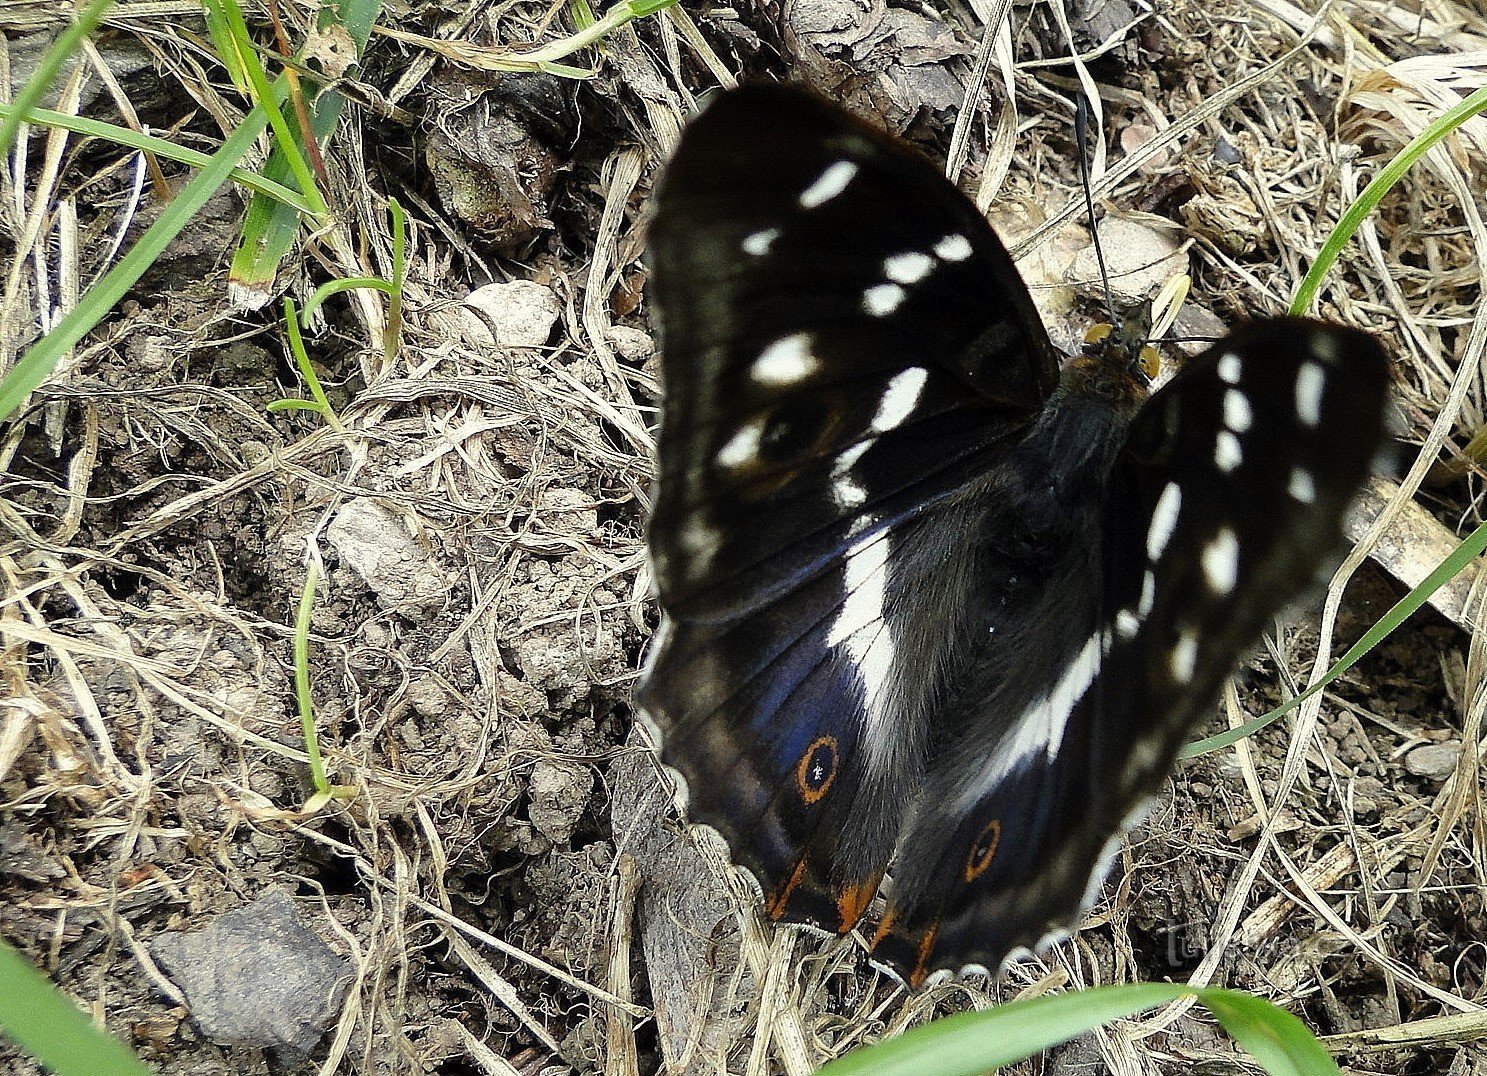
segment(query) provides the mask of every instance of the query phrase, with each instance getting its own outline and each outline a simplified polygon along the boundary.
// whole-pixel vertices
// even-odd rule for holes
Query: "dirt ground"
[[[408,209],[411,231],[402,347],[391,364],[380,358],[381,299],[332,298],[307,343],[344,428],[267,404],[300,393],[276,301],[254,311],[229,300],[226,269],[245,202],[222,193],[0,436],[0,931],[161,1073],[794,1073],[932,1015],[1063,987],[1169,977],[1248,989],[1298,1012],[1354,1073],[1487,1075],[1480,1010],[1487,973],[1487,827],[1479,803],[1487,667],[1479,597],[1467,575],[1316,700],[1245,744],[1181,765],[1168,795],[1131,838],[1082,933],[994,983],[974,978],[909,996],[847,944],[756,928],[711,849],[682,832],[629,712],[629,688],[653,620],[641,550],[658,388],[642,258],[649,191],[697,94],[730,78],[788,78],[816,85],[945,159],[1023,259],[1056,337],[1068,341],[1095,308],[1073,148],[1071,50],[1102,89],[1104,138],[1095,193],[1135,253],[1116,290],[1191,271],[1188,334],[1281,309],[1348,200],[1430,119],[1484,82],[1487,24],[1468,2],[1336,0],[1323,20],[1291,4],[1229,1],[1012,6],[1005,51],[984,27],[991,5],[839,0],[682,7],[633,23],[565,62],[592,65],[592,80],[489,69],[502,53],[571,32],[560,4],[390,6],[347,95],[354,101],[326,152],[336,224],[297,246],[277,285],[302,300],[325,279],[390,271],[387,198]],[[1263,713],[1328,665],[1483,516],[1476,434],[1484,422],[1481,178],[1487,126],[1466,128],[1386,197],[1322,289],[1322,313],[1378,332],[1398,358],[1402,428],[1419,465],[1379,487],[1356,532],[1390,536],[1272,636],[1203,733]],[[1,369],[162,209],[139,159],[109,143],[37,132],[0,178]],[[208,49],[194,2],[120,3],[53,107],[123,123],[120,99],[152,130],[209,150],[245,108]],[[1115,1026],[1021,1067],[1024,1073],[1252,1072],[1203,1013],[1181,1005]],[[323,572],[312,617],[312,696],[331,779],[352,794],[312,811],[294,690],[293,626],[310,563]],[[53,4],[0,4],[0,75],[15,92],[61,24]],[[37,1071],[0,1041],[0,1072]],[[281,7],[293,35],[309,9]]]

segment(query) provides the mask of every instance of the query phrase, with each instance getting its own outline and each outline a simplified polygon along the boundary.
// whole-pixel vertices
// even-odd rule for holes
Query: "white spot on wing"
[[[1233,433],[1226,429],[1220,432],[1215,445],[1214,460],[1217,466],[1226,473],[1233,471],[1242,461],[1242,450],[1239,440]]]
[[[716,461],[719,465],[732,469],[742,466],[752,461],[757,457],[763,428],[762,421],[756,420],[739,429],[722,447],[716,455]]]
[[[883,264],[883,271],[888,279],[897,283],[908,285],[916,283],[924,278],[934,266],[935,259],[926,254],[915,252],[904,252],[887,257]]]
[[[1301,468],[1293,468],[1288,487],[1289,494],[1297,501],[1306,504],[1311,504],[1315,502],[1317,492],[1314,479],[1310,472]]]
[[[901,286],[892,282],[871,286],[863,292],[863,310],[871,316],[882,317],[892,313],[900,306],[907,296],[907,291]]]
[[[1052,757],[1061,745],[1069,717],[1094,680],[1111,641],[1107,633],[1098,632],[1091,636],[1065,669],[1059,680],[1046,695],[1034,700],[1023,712],[1002,739],[974,780],[967,782],[957,799],[956,810],[964,813],[982,799],[985,794],[1005,777],[1039,754]]]
[[[799,203],[803,209],[813,209],[842,193],[846,188],[858,171],[858,165],[852,161],[842,160],[832,164],[799,196]]]
[[[934,254],[946,262],[960,262],[969,258],[974,251],[968,238],[963,235],[957,233],[948,235],[937,242],[933,248]]]
[[[890,550],[890,532],[884,531],[860,540],[848,549],[844,582],[846,598],[827,636],[828,646],[842,647],[862,683],[865,710],[864,749],[875,767],[883,761],[880,756],[893,749],[902,739],[890,713],[888,688],[895,682],[894,661],[896,649],[885,615],[887,567]]]
[[[1154,509],[1146,543],[1147,558],[1154,562],[1160,557],[1172,535],[1178,520],[1182,498],[1181,491],[1175,483],[1169,482],[1161,494]]]
[[[1170,670],[1174,680],[1184,684],[1190,681],[1196,669],[1198,649],[1198,638],[1196,630],[1190,627],[1182,631],[1170,657]]]
[[[767,228],[750,234],[743,239],[740,244],[741,249],[747,254],[757,257],[767,254],[775,241],[781,233],[779,228]]]
[[[898,427],[910,415],[917,404],[927,379],[928,371],[921,367],[911,367],[900,372],[889,381],[872,424],[873,432],[882,433]]]
[[[1233,386],[1239,384],[1242,368],[1242,361],[1236,353],[1226,353],[1218,359],[1217,370],[1220,377],[1226,384]]]
[[[889,532],[883,531],[860,540],[848,548],[845,566],[845,582],[846,598],[827,637],[827,645],[835,647],[847,643],[864,628],[882,620],[886,585],[886,568],[890,545]]]
[[[1224,424],[1231,431],[1237,434],[1247,432],[1252,422],[1252,410],[1248,400],[1240,391],[1230,388],[1224,395]]]
[[[865,440],[849,447],[839,454],[832,466],[832,495],[838,506],[843,509],[853,509],[859,507],[867,499],[867,491],[855,478],[851,473],[852,469],[872,444],[872,440]]]
[[[1134,611],[1127,609],[1123,609],[1118,612],[1116,619],[1117,631],[1123,639],[1129,639],[1135,636],[1141,627],[1141,619]]]
[[[767,347],[754,362],[750,371],[753,379],[761,384],[773,386],[787,386],[805,379],[819,368],[820,362],[811,352],[811,336],[806,333],[797,333],[777,341]]]
[[[1336,363],[1341,357],[1341,351],[1337,337],[1330,332],[1314,331],[1309,342],[1312,353],[1321,361],[1329,363]]]
[[[1295,389],[1297,418],[1305,425],[1314,427],[1319,424],[1321,415],[1321,402],[1326,379],[1324,367],[1315,362],[1306,362],[1298,371]]]
[[[1201,564],[1209,587],[1216,595],[1228,595],[1235,588],[1238,573],[1239,547],[1237,536],[1232,529],[1224,526],[1213,540],[1206,545],[1201,555]]]
[[[1144,574],[1142,591],[1138,605],[1137,616],[1143,619],[1149,615],[1154,605],[1156,580],[1154,572],[1149,570]]]

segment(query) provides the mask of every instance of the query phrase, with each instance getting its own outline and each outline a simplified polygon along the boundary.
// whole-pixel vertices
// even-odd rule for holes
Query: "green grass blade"
[[[240,244],[230,265],[230,279],[237,301],[248,307],[261,306],[269,297],[278,267],[296,240],[303,219],[299,211],[257,194],[249,203]],[[342,0],[321,5],[318,23],[322,29],[332,22],[341,25],[354,41],[358,56],[364,49],[372,27],[381,9],[383,0]],[[322,146],[330,138],[346,105],[346,98],[334,89],[324,89],[311,104],[311,134]],[[276,146],[262,172],[270,181],[287,185],[295,171],[282,146]],[[296,127],[293,138],[300,137]]]
[[[222,0],[201,0],[205,22],[217,56],[226,69],[231,80],[238,91],[246,96],[250,91],[250,85],[239,50],[238,40],[234,35]]]
[[[293,641],[296,693],[303,736],[309,760],[309,767],[316,794],[331,795],[331,787],[326,775],[319,746],[310,673],[309,637],[319,575],[317,560],[312,557],[308,564],[305,584],[298,607]]]
[[[113,308],[231,175],[234,168],[252,146],[267,122],[262,109],[253,109],[204,166],[181,190],[134,246],[56,326],[26,352],[0,382],[0,420],[11,414],[50,374],[59,360]]]
[[[306,303],[301,319],[302,324],[316,313],[327,299],[344,292],[364,288],[375,290],[391,296],[396,293],[395,283],[379,277],[346,277],[330,281],[319,286]]]
[[[1295,1016],[1257,997],[1233,991],[1164,983],[1138,983],[1097,988],[1018,1001],[978,1012],[960,1013],[913,1029],[900,1036],[855,1051],[823,1067],[818,1076],[971,1076],[1020,1061],[1103,1025],[1185,997],[1197,997],[1272,1076],[1337,1076],[1338,1068],[1314,1036]]]
[[[1430,597],[1487,549],[1487,523],[1483,523],[1468,536],[1435,569],[1382,617],[1340,658],[1330,667],[1322,679],[1297,696],[1267,713],[1224,732],[1189,744],[1180,754],[1179,758],[1190,758],[1220,750],[1268,726],[1326,687],[1354,665],[1428,601]]]
[[[1337,1064],[1301,1021],[1293,1015],[1249,994],[1221,989],[1204,989],[1199,999],[1219,1021],[1231,1037],[1250,1054],[1273,1076],[1340,1076]]]
[[[26,122],[39,126],[60,128],[90,137],[106,140],[125,147],[145,152],[195,168],[205,167],[212,157],[208,154],[124,127],[85,117],[71,115],[41,108],[32,108],[24,117]],[[230,174],[231,180],[246,188],[292,206],[299,212],[312,213],[313,209],[303,197],[288,187],[271,181],[251,170],[235,167]],[[15,106],[0,103],[0,118],[8,118],[15,110]]]
[[[1013,1002],[987,1010],[953,1015],[908,1031],[897,1037],[855,1051],[823,1067],[817,1076],[972,1076],[1028,1057],[1102,1025],[1193,993],[1191,988],[1170,984],[1134,984],[1066,993]]]
[[[506,56],[508,61],[546,66],[564,58],[581,49],[599,42],[610,33],[629,22],[675,5],[679,0],[624,0],[606,11],[603,16],[562,39],[539,48]]]
[[[1324,245],[1297,290],[1289,309],[1290,314],[1304,314],[1311,308],[1322,281],[1357,230],[1385,195],[1426,152],[1472,117],[1487,109],[1487,87],[1482,87],[1440,116],[1413,139],[1379,172],[1344,214]]]
[[[10,946],[0,939],[0,1030],[57,1076],[150,1076],[149,1070],[120,1043],[92,1024],[85,1014]]]
[[[23,118],[29,110],[38,104],[69,57],[80,48],[82,41],[98,27],[114,0],[93,0],[62,33],[55,44],[43,56],[35,72],[11,103],[13,113],[0,119],[0,153],[8,152]]]
[[[227,26],[237,47],[235,54],[252,88],[255,105],[264,109],[276,140],[276,149],[282,153],[300,191],[314,208],[314,216],[318,221],[329,212],[309,164],[299,146],[300,131],[290,126],[279,106],[278,96],[272,88],[255,51],[240,5],[234,0],[223,0],[221,6]]]

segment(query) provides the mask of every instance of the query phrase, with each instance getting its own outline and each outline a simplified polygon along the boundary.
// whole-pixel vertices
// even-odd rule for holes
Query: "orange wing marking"
[[[853,928],[866,912],[882,878],[882,872],[878,872],[859,884],[846,886],[838,893],[837,902],[840,918],[837,930],[839,934],[845,934]]]
[[[800,758],[796,768],[797,787],[806,805],[814,804],[824,797],[834,781],[839,764],[839,746],[835,736],[823,735],[812,742]]]
[[[796,864],[790,876],[783,886],[772,895],[766,906],[766,914],[770,920],[775,921],[781,918],[785,912],[794,889],[798,886],[804,874],[807,864],[807,857],[803,855]]]
[[[993,862],[999,845],[1002,827],[999,819],[993,819],[982,829],[971,846],[964,869],[964,878],[967,883],[972,882],[984,872]]]

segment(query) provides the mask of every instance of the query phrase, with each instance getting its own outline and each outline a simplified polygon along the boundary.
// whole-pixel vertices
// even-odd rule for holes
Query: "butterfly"
[[[650,242],[665,388],[648,547],[662,614],[635,697],[696,821],[717,830],[758,883],[766,916],[844,934],[860,927],[874,960],[913,986],[951,972],[990,971],[1072,927],[1095,894],[1121,837],[1161,786],[1194,725],[1211,713],[1224,681],[1274,616],[1311,583],[1337,552],[1343,517],[1384,438],[1392,375],[1382,347],[1365,332],[1304,318],[1261,318],[1237,329],[1150,394],[1138,360],[1148,327],[1137,319],[1062,364],[1011,258],[974,205],[919,154],[801,89],[755,84],[719,95],[686,129],[659,186]],[[864,919],[881,889],[883,913]]]

